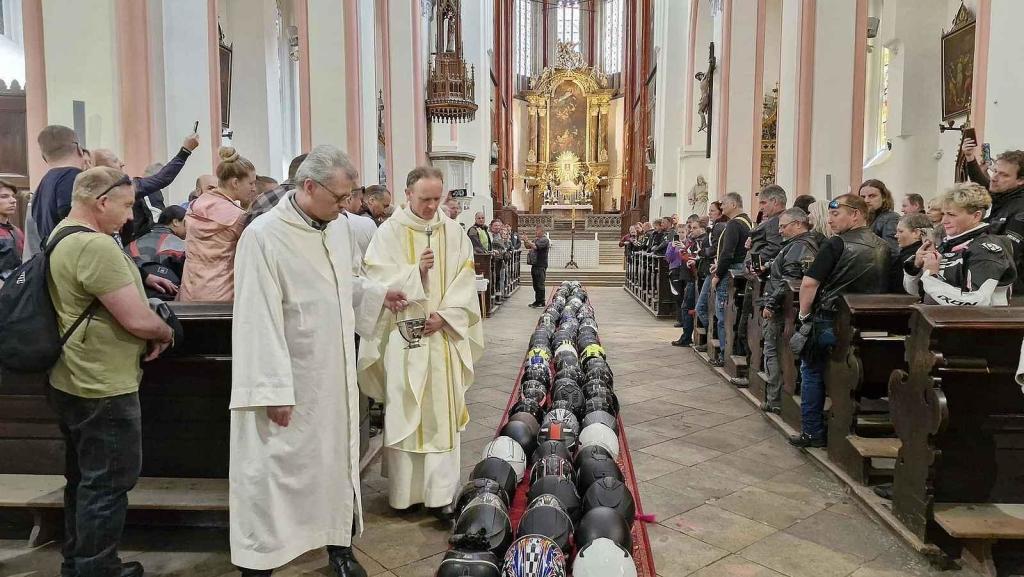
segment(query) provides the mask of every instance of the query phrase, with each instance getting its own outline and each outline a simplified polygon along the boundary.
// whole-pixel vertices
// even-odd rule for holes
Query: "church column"
[[[26,80],[25,86],[26,97],[27,146],[30,186],[34,190],[47,170],[46,165],[42,158],[37,142],[37,135],[47,124],[47,94],[44,32],[42,0],[23,0],[22,12],[25,54]]]
[[[151,150],[150,85],[148,50],[147,3],[133,0],[116,0],[116,23],[118,43],[118,69],[120,85],[121,131],[123,150],[121,157],[129,174],[142,174],[146,166],[156,160]]]
[[[679,212],[677,204],[682,192],[680,178],[680,155],[682,151],[684,134],[680,127],[684,125],[687,80],[681,72],[677,63],[685,62],[691,47],[689,25],[690,3],[670,0],[656,2],[656,9],[660,12],[655,17],[655,40],[658,51],[656,116],[653,131],[656,144],[656,161],[653,178],[653,196],[651,202],[651,217]],[[675,193],[677,198],[664,197],[664,193]],[[699,48],[698,52],[706,52],[706,48]]]
[[[423,15],[420,3],[406,0],[387,0],[388,34],[390,64],[389,69],[391,118],[387,140],[393,159],[392,189],[400,199],[407,173],[416,166],[424,162],[426,141],[425,118],[424,64],[427,59],[426,33],[429,14]]]

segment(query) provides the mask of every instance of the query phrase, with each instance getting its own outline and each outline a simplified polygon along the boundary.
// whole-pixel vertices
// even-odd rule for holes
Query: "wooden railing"
[[[517,249],[497,256],[492,254],[475,254],[475,263],[476,273],[485,277],[488,281],[488,286],[481,303],[482,312],[486,318],[490,316],[521,286],[521,271],[522,249]]]
[[[632,251],[627,254],[626,263],[626,279],[623,288],[632,295],[639,303],[656,317],[661,318],[667,318],[674,317],[677,313],[677,304],[672,294],[669,282],[669,268],[664,256],[646,252]]]

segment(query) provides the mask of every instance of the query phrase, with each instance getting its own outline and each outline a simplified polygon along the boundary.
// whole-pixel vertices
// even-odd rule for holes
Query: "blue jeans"
[[[708,275],[702,284],[696,301],[695,314],[701,326],[708,329],[708,321],[709,299],[712,276]],[[707,339],[711,338],[710,331]]]
[[[63,561],[61,569],[61,577],[112,577],[120,575],[121,563],[117,550],[124,526],[128,505],[127,492],[134,487],[141,470],[141,412],[138,393],[134,393],[99,399],[87,399],[67,394],[50,387],[48,391],[49,401],[58,416],[60,428],[65,441],[65,475],[67,483],[64,492],[65,533],[62,548]]]
[[[829,319],[815,319],[811,337],[806,344],[803,352],[800,370],[801,374],[801,428],[803,433],[814,438],[825,438],[824,414],[823,416],[826,394],[824,376],[832,347],[836,344],[833,321]]]

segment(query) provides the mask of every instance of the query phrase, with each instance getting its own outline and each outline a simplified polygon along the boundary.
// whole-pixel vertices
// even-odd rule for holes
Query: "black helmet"
[[[571,413],[573,412],[573,408],[570,402],[566,400],[559,400],[557,401],[552,401],[549,406],[550,410],[561,409],[568,411]]]
[[[618,435],[618,421],[612,414],[602,411],[593,411],[585,416],[581,424],[581,430],[591,424],[597,423],[601,423],[609,427]]]
[[[567,480],[574,481],[574,471],[570,461],[557,454],[550,454],[539,460],[533,466],[531,472],[530,481],[531,485],[543,476],[557,476],[566,478]]]
[[[532,364],[524,368],[522,381],[535,380],[547,385],[551,382],[549,369],[548,365]]]
[[[523,383],[520,388],[520,397],[526,399],[530,399],[538,403],[543,405],[547,395],[547,389],[545,385],[539,381],[533,380],[528,380]]]
[[[513,539],[513,532],[506,508],[497,496],[490,494],[482,494],[471,500],[461,512],[455,524],[455,528],[449,542],[457,548],[481,551],[489,551],[502,557]]]
[[[579,431],[575,416],[568,412],[572,420],[567,419],[553,418],[547,422],[542,424],[541,429],[537,437],[539,442],[542,443],[549,441],[558,441],[564,443],[570,452],[575,450],[578,443],[578,439]]]
[[[585,494],[592,484],[603,477],[611,477],[620,481],[624,481],[623,475],[617,464],[605,448],[596,445],[592,445],[584,448],[586,451],[581,450],[582,457],[578,456],[575,464],[577,473],[577,487],[580,493]]]
[[[515,413],[524,412],[531,413],[538,423],[543,419],[544,412],[541,404],[531,399],[521,398],[510,408],[510,413],[515,414]]]
[[[479,479],[483,478],[495,480],[502,488],[506,495],[513,496],[517,484],[516,473],[511,464],[501,458],[495,457],[488,457],[477,463],[472,472],[471,479]]]
[[[611,386],[614,384],[614,380],[612,372],[605,366],[590,364],[586,370],[586,376],[585,381],[588,382],[595,380],[600,380],[605,382]]]
[[[563,383],[562,386],[556,386],[552,395],[552,399],[556,401],[564,400],[569,401],[572,412],[579,417],[583,409],[585,400],[583,391],[580,386],[574,383]]]
[[[584,374],[580,366],[570,365],[562,368],[555,373],[555,383],[562,379],[568,379],[574,382],[579,382],[583,380]]]
[[[619,513],[628,525],[632,526],[636,513],[635,502],[631,493],[624,483],[612,477],[604,477],[593,483],[583,496],[582,509],[585,513],[597,507],[609,507]]]
[[[513,412],[509,418],[509,422],[517,421],[525,424],[530,428],[531,434],[534,438],[538,432],[539,434],[540,424],[536,417],[531,412]]]
[[[520,519],[517,536],[521,538],[528,535],[538,535],[552,539],[561,551],[568,551],[573,531],[572,521],[566,511],[552,504],[538,503],[526,511]]]
[[[585,401],[584,408],[584,415],[594,411],[603,411],[614,415],[618,415],[618,406],[617,397],[612,393],[602,394],[592,396]]]
[[[510,437],[520,445],[526,455],[530,455],[537,446],[536,436],[531,427],[528,423],[518,420],[509,420],[501,430],[500,435]]]
[[[503,577],[565,577],[567,573],[565,556],[556,542],[542,535],[533,534],[523,536],[516,540],[508,550],[503,561],[501,573]]]
[[[632,537],[629,524],[613,509],[606,507],[595,507],[584,515],[575,531],[575,541],[578,547],[582,548],[599,538],[608,538],[627,550],[631,550],[632,542]]]
[[[530,463],[535,464],[540,460],[549,455],[555,454],[560,456],[567,460],[571,460],[571,454],[566,444],[560,441],[550,440],[549,441],[539,442],[538,446],[531,455]]]
[[[606,359],[600,356],[591,356],[581,361],[584,371],[586,371],[596,367],[601,367],[610,370],[609,366]]]
[[[568,386],[578,386],[576,379],[567,378],[555,379],[553,386],[551,387],[551,391],[554,392],[562,388]]]
[[[541,427],[543,431],[544,426],[554,421],[559,421],[563,422],[570,428],[578,434],[580,428],[579,421],[573,412],[569,410],[561,408],[555,408],[545,414],[544,418],[541,423]]]
[[[579,496],[572,481],[557,475],[541,476],[531,485],[526,498],[530,503],[538,497],[546,494],[555,496],[573,521],[578,520],[581,512]]]
[[[600,396],[606,396],[612,392],[612,388],[606,383],[599,380],[587,381],[582,389],[585,399]]]
[[[453,549],[446,552],[439,568],[434,577],[500,577],[499,561],[495,554],[489,551],[474,551]]]
[[[502,485],[492,479],[486,478],[479,478],[477,479],[472,479],[463,485],[457,498],[454,510],[454,517],[457,518],[461,512],[470,501],[481,494],[487,493],[496,495],[507,505],[511,504],[510,497],[505,491]]]

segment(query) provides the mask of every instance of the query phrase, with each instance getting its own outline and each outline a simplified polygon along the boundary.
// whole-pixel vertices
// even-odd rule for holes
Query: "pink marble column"
[[[294,4],[296,25],[299,42],[298,78],[299,82],[300,151],[307,154],[312,147],[311,126],[310,62],[308,14],[308,0],[295,0]]]
[[[37,135],[48,123],[44,32],[42,10],[42,0],[23,0],[22,5],[23,32],[25,52],[26,84],[27,146],[30,187],[34,190],[47,168],[37,144]]]
[[[218,0],[208,0],[208,11],[207,15],[208,33],[210,104],[210,146],[214,169],[220,163],[218,152],[221,141],[221,106],[220,83],[219,37],[218,24]]]
[[[344,25],[345,67],[345,74],[347,78],[347,83],[351,88],[346,95],[346,141],[347,153],[354,165],[358,167],[362,167],[362,153],[363,131],[361,110],[362,106],[361,91],[357,89],[361,83],[358,16],[359,9],[357,1],[347,1],[342,4]],[[365,179],[368,175],[360,175]]]
[[[116,0],[116,28],[119,72],[121,152],[128,174],[141,175],[147,165],[157,160],[153,158],[151,142],[151,118],[150,75],[148,53],[147,3],[134,0]]]

